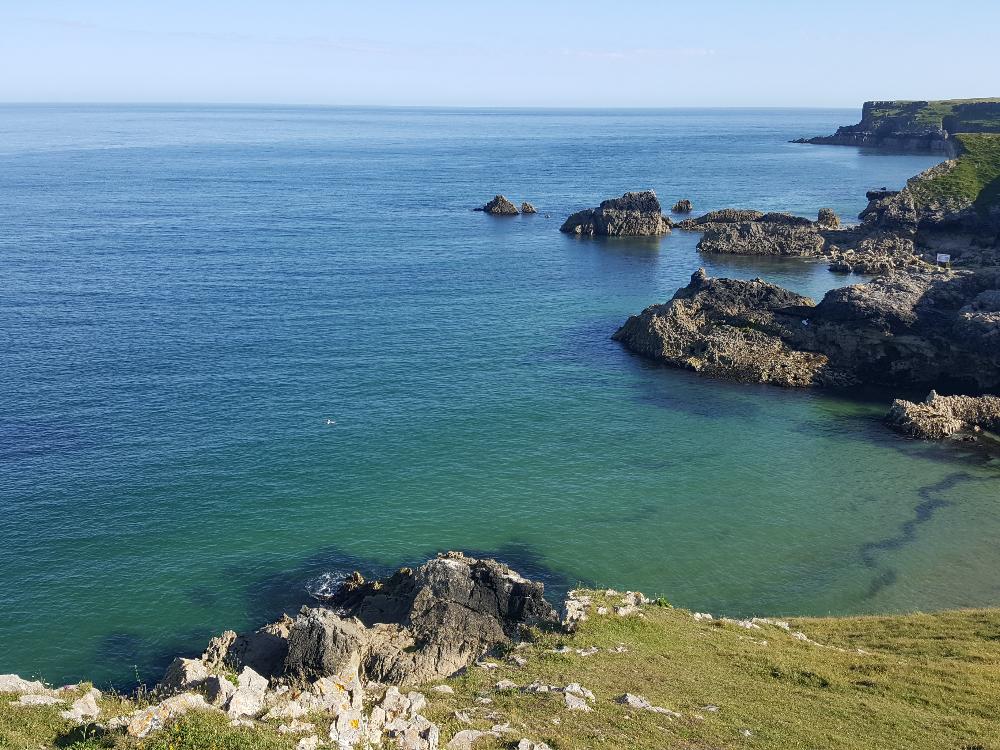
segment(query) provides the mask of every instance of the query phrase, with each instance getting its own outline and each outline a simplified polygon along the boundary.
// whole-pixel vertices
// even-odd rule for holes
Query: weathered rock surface
[[[677,225],[681,228],[687,230],[702,231],[717,224],[726,224],[757,221],[766,214],[756,210],[727,208],[709,212],[699,217],[684,220]]]
[[[237,672],[244,667],[249,667],[259,674],[269,678],[280,674],[283,669],[288,647],[287,640],[292,621],[291,617],[283,616],[280,620],[269,624],[253,632],[238,635],[233,631],[227,631],[211,640],[201,658],[207,669],[211,672],[226,668]]]
[[[818,226],[808,219],[787,214],[772,214],[763,215],[752,221],[706,224],[704,234],[698,244],[698,250],[704,252],[743,255],[760,255],[813,257],[821,254],[825,243]]]
[[[333,608],[306,609],[296,620],[290,632],[286,676],[303,680],[353,670],[355,663],[365,679],[394,684],[421,682],[454,674],[497,645],[510,642],[522,625],[555,622],[555,612],[543,597],[543,585],[525,579],[498,562],[465,557],[460,553],[448,553],[428,562],[416,570],[403,569],[384,581],[350,581],[330,602]]]
[[[45,687],[41,682],[26,680],[15,674],[4,674],[0,676],[0,693],[6,693],[23,694],[27,693],[43,695],[54,695],[55,692]]]
[[[670,233],[670,220],[663,216],[660,203],[653,191],[626,192],[622,197],[603,201],[597,208],[583,210],[571,215],[560,228],[561,232],[578,235],[595,236],[655,236]]]
[[[509,216],[518,215],[518,210],[515,204],[502,195],[496,195],[493,199],[484,205],[481,209],[476,209],[490,214],[500,216]]]
[[[871,236],[864,237],[852,247],[848,246],[843,249],[836,245],[830,245],[825,253],[830,260],[830,270],[839,272],[875,275],[884,275],[900,270],[926,271],[934,268],[917,254],[913,240],[886,232],[879,232]]]
[[[886,420],[895,430],[915,438],[938,440],[958,434],[983,429],[993,431],[1000,430],[1000,397],[992,396],[971,397],[967,396],[941,396],[932,390],[926,400],[920,404],[898,399],[894,401]]]
[[[672,212],[677,213],[691,213],[693,210],[693,205],[691,200],[687,199],[683,199],[677,201],[672,208]]]
[[[820,208],[818,212],[817,224],[824,228],[829,228],[834,229],[840,227],[840,222],[839,218],[833,210],[829,208]]]
[[[520,208],[522,214],[535,214],[538,212],[535,208],[530,202],[524,201],[521,205],[521,210]]]
[[[817,306],[811,300],[766,282],[708,278],[701,270],[667,304],[653,305],[624,324],[613,337],[634,351],[672,365],[734,380],[792,386],[838,386],[859,383],[912,387],[951,383],[979,391],[1000,388],[1000,312],[992,310],[995,290],[1000,289],[1000,268],[958,273],[892,274],[864,284],[831,290]]]

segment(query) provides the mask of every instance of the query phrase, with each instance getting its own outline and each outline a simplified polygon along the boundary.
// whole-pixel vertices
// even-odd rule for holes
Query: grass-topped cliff
[[[980,214],[987,214],[1000,206],[1000,133],[965,133],[954,136],[960,146],[960,153],[956,159],[930,171],[920,178],[911,181],[908,188],[918,206],[930,205],[935,202],[952,201],[962,204],[971,203]]]
[[[613,611],[620,597],[594,592],[587,619],[574,634],[538,633],[535,641],[492,658],[495,668],[472,667],[463,676],[435,683],[448,685],[454,692],[437,692],[432,683],[421,688],[429,701],[424,714],[440,726],[443,748],[457,731],[473,728],[484,730],[509,722],[510,733],[476,739],[474,750],[516,747],[522,737],[556,748],[884,748],[1000,748],[1000,609],[880,617],[794,618],[788,624],[697,619],[689,612],[651,603],[622,616]],[[252,727],[233,727],[223,713],[190,713],[145,739],[130,739],[121,731],[104,732],[59,718],[59,706],[20,706],[14,696],[0,696],[0,747],[144,750],[292,750],[303,735],[278,733],[279,721],[256,721]],[[595,696],[583,701],[590,710],[569,710],[564,692],[524,692],[531,682],[561,687],[576,682]],[[615,700],[625,693],[636,694],[673,714],[628,707]],[[100,722],[129,709],[120,698],[102,697]],[[329,718],[317,713],[303,718],[325,739]]]

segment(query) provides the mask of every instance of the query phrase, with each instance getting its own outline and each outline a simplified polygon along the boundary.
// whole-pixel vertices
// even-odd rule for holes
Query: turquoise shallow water
[[[379,570],[453,547],[497,554],[558,588],[579,582],[638,588],[695,609],[742,614],[879,612],[1000,603],[998,467],[975,450],[900,441],[880,424],[887,396],[846,397],[724,384],[642,362],[608,339],[627,315],[670,296],[700,264],[716,275],[768,278],[814,296],[845,281],[816,263],[697,256],[694,236],[678,232],[660,241],[580,241],[556,232],[564,215],[629,189],[656,188],[664,202],[690,196],[699,211],[733,205],[813,214],[822,205],[856,216],[868,187],[897,186],[935,160],[786,143],[857,119],[851,111],[712,110],[589,112],[137,107],[0,107],[0,438],[0,671],[119,684],[152,677],[173,653],[197,650],[213,631],[252,626],[306,601],[306,583],[332,570]],[[535,203],[541,215],[500,220],[468,210],[499,192]]]

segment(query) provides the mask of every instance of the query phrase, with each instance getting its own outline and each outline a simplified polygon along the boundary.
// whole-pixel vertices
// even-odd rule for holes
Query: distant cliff
[[[923,101],[872,101],[864,102],[861,121],[855,125],[841,126],[834,135],[796,140],[796,143],[863,146],[905,151],[938,153],[954,157],[959,150],[952,137],[956,133],[1000,133],[1000,98],[985,99]]]

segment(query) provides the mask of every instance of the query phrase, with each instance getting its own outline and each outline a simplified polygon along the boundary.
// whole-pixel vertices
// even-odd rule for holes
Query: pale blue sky
[[[1000,1],[824,2],[595,2],[501,3],[296,0],[285,2],[175,0],[169,3],[109,0],[0,0],[0,101],[184,102],[500,106],[859,106],[864,99],[1000,96]]]

